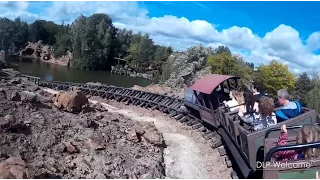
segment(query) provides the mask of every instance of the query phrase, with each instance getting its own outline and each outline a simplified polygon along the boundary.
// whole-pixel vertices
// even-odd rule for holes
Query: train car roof
[[[194,83],[190,88],[193,90],[201,92],[207,94],[211,94],[212,91],[221,83],[228,79],[239,79],[239,77],[226,75],[215,74],[211,74],[203,77],[199,80]]]

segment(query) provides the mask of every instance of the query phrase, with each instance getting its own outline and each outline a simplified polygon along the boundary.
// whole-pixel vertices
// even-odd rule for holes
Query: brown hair
[[[240,104],[244,104],[244,99],[243,92],[241,91],[234,90],[233,89],[232,94],[238,103],[240,106]]]
[[[315,142],[319,142],[319,136],[320,130],[318,126],[317,125],[313,125],[307,124],[309,125],[303,125],[299,132],[297,136],[297,143],[299,144],[303,144]],[[319,157],[320,155],[320,149],[318,148],[308,148],[310,149],[303,150],[303,151],[305,158],[305,159],[309,159],[313,157]]]
[[[263,96],[263,97],[260,98],[258,107],[259,107],[260,112],[261,110],[261,115],[265,117],[267,116],[271,116],[274,111],[274,100],[271,98]]]

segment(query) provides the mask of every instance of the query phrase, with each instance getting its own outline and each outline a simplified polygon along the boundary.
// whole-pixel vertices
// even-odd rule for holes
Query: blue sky
[[[320,6],[320,2],[302,2],[263,2],[259,1],[255,2],[238,2],[218,1],[208,2],[204,1],[184,2],[163,2],[141,2],[149,11],[149,15],[152,17],[157,17],[169,14],[177,16],[183,16],[191,20],[203,19],[214,24],[218,24],[218,30],[232,26],[241,26],[250,27],[251,30],[255,32],[260,36],[262,36],[266,33],[280,24],[285,24],[293,27],[306,36],[312,33],[312,32],[320,30],[320,18],[320,14],[318,13]]]
[[[173,46],[176,50],[184,50],[194,45],[202,44],[206,46],[216,47],[219,45],[228,45],[234,53],[244,57],[248,61],[257,64],[264,63],[268,63],[271,59],[275,59],[289,65],[290,69],[295,72],[307,71],[310,72],[314,71],[320,63],[320,31],[320,14],[317,12],[320,6],[320,2],[207,2],[203,1],[183,2],[160,1],[120,2],[96,2],[82,1],[80,2],[0,2],[0,17],[14,18],[20,15],[22,20],[32,22],[36,19],[42,19],[55,21],[60,24],[63,19],[66,23],[70,23],[81,14],[88,15],[99,12],[106,13],[110,15],[114,21],[114,25],[120,28],[126,28],[145,33],[149,33],[154,40],[156,44]]]

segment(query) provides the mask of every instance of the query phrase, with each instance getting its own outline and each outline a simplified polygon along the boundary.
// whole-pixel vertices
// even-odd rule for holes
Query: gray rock
[[[16,91],[12,91],[10,96],[10,100],[13,101],[20,101],[21,99],[21,98],[20,94]]]
[[[203,46],[197,46],[190,48],[184,53],[174,54],[169,57],[167,62],[168,66],[165,73],[169,75],[165,80],[163,83],[167,86],[174,88],[183,88],[184,83],[184,79],[182,77],[187,74],[191,74],[191,84],[193,84],[196,80],[201,78],[203,76],[210,73],[210,69],[211,68],[206,65],[206,61],[207,57],[213,53],[212,50]]]
[[[21,99],[22,101],[26,101],[29,102],[34,103],[38,101],[37,95],[35,93],[27,91],[23,91],[22,93],[21,91]]]

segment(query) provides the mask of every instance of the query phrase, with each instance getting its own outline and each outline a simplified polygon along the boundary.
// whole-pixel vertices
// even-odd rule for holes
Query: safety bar
[[[265,139],[268,138],[269,134],[273,131],[276,131],[281,130],[281,126],[280,128],[272,128],[266,131],[265,138]],[[295,129],[300,128],[304,125],[297,125],[295,126],[289,126],[285,128],[287,129]],[[316,124],[312,124],[315,125],[319,125],[319,123],[314,123]]]

